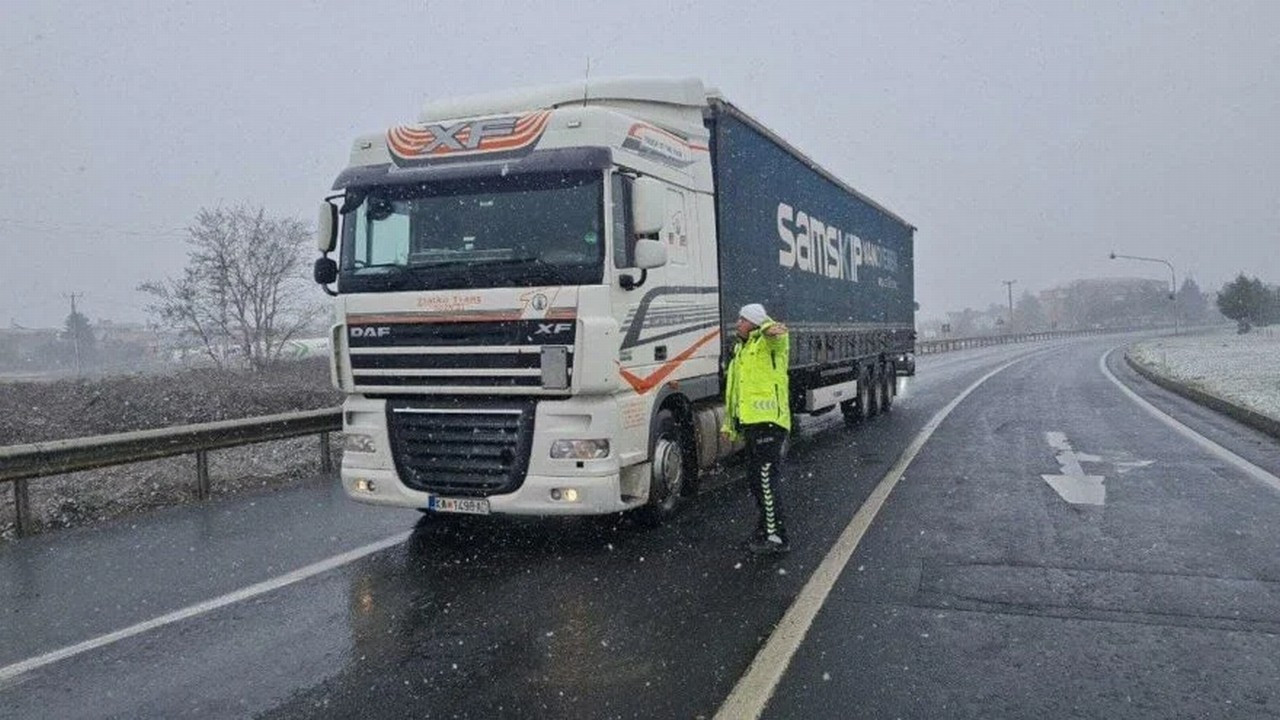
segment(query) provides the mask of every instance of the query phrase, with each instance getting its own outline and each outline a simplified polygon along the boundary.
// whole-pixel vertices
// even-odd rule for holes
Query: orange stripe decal
[[[672,373],[701,347],[720,334],[720,330],[716,329],[706,334],[685,350],[675,357],[665,363],[648,376],[642,378],[620,367],[619,372],[622,378],[627,381],[636,392],[643,395],[659,385]]]
[[[517,150],[532,144],[538,140],[548,126],[551,115],[551,110],[540,110],[505,119],[515,119],[506,134],[485,136],[472,147],[458,147],[470,145],[475,129],[469,125],[460,128],[450,136],[450,143],[436,143],[435,132],[441,132],[436,125],[421,124],[399,125],[388,130],[386,136],[388,146],[395,157],[409,161],[461,157],[499,151]]]

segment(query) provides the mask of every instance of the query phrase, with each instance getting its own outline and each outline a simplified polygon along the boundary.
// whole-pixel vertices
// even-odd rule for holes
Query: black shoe
[[[790,551],[790,546],[788,540],[778,535],[774,534],[766,537],[753,538],[747,548],[754,554],[784,554]]]

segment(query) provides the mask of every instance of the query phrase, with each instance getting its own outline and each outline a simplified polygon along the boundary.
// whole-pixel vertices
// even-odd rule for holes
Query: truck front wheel
[[[649,525],[658,525],[676,513],[685,485],[688,480],[687,473],[692,450],[686,440],[687,434],[683,432],[672,411],[663,409],[656,416],[656,430],[651,449],[651,471],[649,495],[646,505],[637,510],[640,519]]]

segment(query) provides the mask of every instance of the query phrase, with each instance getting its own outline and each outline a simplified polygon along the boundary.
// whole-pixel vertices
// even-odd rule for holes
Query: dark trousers
[[[788,432],[781,427],[770,423],[743,425],[749,459],[749,481],[760,515],[756,533],[760,536],[777,535],[785,541],[787,537],[780,494],[782,450]]]

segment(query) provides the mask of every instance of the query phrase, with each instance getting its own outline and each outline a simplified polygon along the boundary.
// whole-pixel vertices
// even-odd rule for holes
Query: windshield
[[[602,177],[597,172],[488,178],[404,186],[352,189],[344,206],[344,232],[340,283],[344,291],[471,288],[600,283],[603,274]]]

